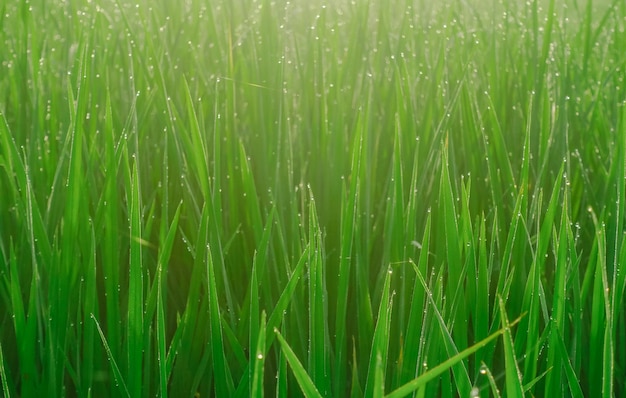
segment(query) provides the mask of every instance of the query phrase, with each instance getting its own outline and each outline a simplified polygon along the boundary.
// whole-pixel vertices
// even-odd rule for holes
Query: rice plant
[[[620,396],[626,394],[626,313],[624,303],[626,251],[626,3],[619,0],[449,0],[438,2],[422,0],[210,0],[206,1],[28,0],[0,4],[0,388],[4,397],[60,396],[193,396],[417,397]]]

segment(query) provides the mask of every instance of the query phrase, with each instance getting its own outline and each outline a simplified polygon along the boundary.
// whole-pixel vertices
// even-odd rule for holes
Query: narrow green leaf
[[[522,378],[517,365],[517,359],[515,355],[513,340],[510,329],[510,325],[506,313],[504,302],[499,296],[499,305],[503,334],[503,342],[505,358],[505,375],[507,396],[514,397],[523,397],[524,393],[522,383]]]
[[[425,320],[424,308],[425,296],[425,290],[420,280],[416,279],[414,283],[409,315],[403,352],[403,362],[402,381],[407,382],[415,377],[418,366],[418,357],[420,350],[415,348],[421,346],[424,341],[420,337],[420,328],[424,326]],[[431,215],[429,214],[427,218],[421,243],[419,261],[417,268],[422,274],[426,273],[430,254],[430,245]]]
[[[264,394],[264,375],[265,353],[266,319],[265,311],[261,313],[261,324],[257,341],[254,360],[254,370],[252,380],[251,397],[262,397]]]
[[[486,375],[488,379],[490,387],[494,397],[500,398],[501,396],[500,391],[498,387],[495,379],[491,371],[486,365],[483,361],[480,368],[480,373]]]
[[[143,345],[144,329],[143,317],[144,309],[144,292],[142,252],[141,208],[140,185],[137,164],[133,166],[131,191],[129,192],[130,200],[130,253],[129,276],[128,314],[127,337],[127,352],[129,388],[129,393],[133,396],[140,396],[143,389],[143,355],[144,349]]]
[[[322,397],[312,380],[295,354],[289,345],[277,329],[274,329],[275,334],[280,344],[283,353],[287,361],[291,367],[295,377],[305,397],[310,398],[314,397],[318,398]]]
[[[272,312],[268,320],[267,324],[268,330],[271,326],[272,331],[280,326],[286,310],[290,303],[305,268],[306,261],[308,260],[309,250],[310,246],[306,246],[290,278]],[[270,334],[267,338],[266,346],[269,350],[273,341],[274,335]]]
[[[341,207],[341,216],[340,235],[341,239],[337,289],[337,306],[335,324],[336,329],[335,352],[335,367],[334,390],[337,395],[345,392],[346,388],[347,356],[347,333],[346,328],[348,308],[348,300],[354,237],[356,226],[355,222],[359,208],[358,193],[359,187],[362,151],[362,143],[361,129],[354,136],[352,159],[351,164],[351,176],[349,193],[343,184]]]
[[[130,393],[127,387],[117,362],[113,356],[111,350],[104,334],[97,320],[93,314],[91,314],[91,317],[95,323],[102,342],[106,352],[108,361],[111,365],[115,382],[115,386],[119,389],[122,394],[127,397],[131,397]]]
[[[427,296],[439,325],[443,340],[443,344],[449,357],[456,356],[459,352],[451,333],[443,318],[440,308],[433,298],[433,293],[428,286],[419,269],[415,267],[416,274],[418,279],[421,284],[423,289]],[[461,362],[452,366],[453,373],[457,384],[464,386],[463,388],[468,390],[468,396],[471,389],[471,383],[465,363]]]
[[[351,383],[350,398],[363,398],[363,393],[359,379],[359,372],[358,367],[357,352],[354,339],[352,341],[352,353],[353,351],[352,360],[352,368]]]
[[[5,365],[4,353],[3,352],[2,346],[0,343],[0,384],[2,387],[3,396],[6,398],[11,398],[11,391],[9,387],[9,378],[6,372]]]
[[[562,359],[563,366],[565,373],[570,392],[572,397],[576,398],[580,398],[585,397],[581,387],[579,378],[574,370],[570,361],[567,349],[564,342],[561,334],[559,330],[553,322],[552,327],[552,331],[551,335],[555,335],[558,337],[553,340],[557,343],[557,349]]]
[[[232,396],[234,392],[234,387],[229,367],[225,356],[224,343],[222,335],[221,318],[219,307],[218,297],[213,260],[210,247],[207,247],[206,254],[207,274],[208,292],[210,312],[211,340],[210,344],[215,372],[215,391],[218,396]]]
[[[182,206],[180,202],[160,249],[157,268],[157,321],[156,329],[157,333],[157,353],[160,397],[167,398],[168,393],[167,387],[171,369],[168,369],[167,363],[166,320],[164,292],[164,276],[167,272],[168,265],[178,226]]]
[[[314,199],[311,193],[309,213],[309,231],[308,236],[311,246],[308,263],[308,278],[309,284],[308,288],[309,298],[308,304],[309,320],[309,328],[308,367],[311,378],[316,384],[323,395],[328,395],[330,386],[330,367],[327,348],[328,346],[326,326],[327,313],[326,302],[327,302],[325,281],[323,243]]]
[[[386,370],[389,343],[391,338],[390,333],[391,316],[393,305],[393,293],[390,292],[392,270],[389,268],[385,278],[382,295],[379,307],[377,320],[372,343],[369,362],[366,385],[364,395],[366,397],[374,397],[379,395],[381,386],[376,386],[377,377],[379,382],[383,382],[382,388],[384,394],[384,374]],[[383,381],[379,380],[381,375],[377,375],[378,370],[383,372]]]
[[[98,309],[97,280],[97,244],[93,224],[91,224],[90,245],[90,254],[88,263],[85,270],[86,272],[84,287],[85,296],[84,300],[84,304],[80,315],[84,321],[84,327],[82,339],[83,352],[83,356],[80,375],[81,375],[80,386],[81,394],[86,395],[92,387],[95,367],[96,352],[94,351],[95,345],[95,325],[88,321],[92,313],[96,314]]]
[[[505,329],[500,329],[486,338],[471,346],[428,371],[421,376],[409,382],[395,390],[386,396],[388,398],[400,398],[408,395],[420,388],[425,386],[428,382],[436,378],[448,370],[454,365],[471,355],[491,342],[501,335],[505,333]],[[518,323],[521,318],[519,318],[509,324],[509,328]]]

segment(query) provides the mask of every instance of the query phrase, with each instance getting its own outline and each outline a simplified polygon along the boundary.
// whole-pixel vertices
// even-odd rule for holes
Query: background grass
[[[0,382],[4,396],[298,396],[397,396],[619,396],[626,393],[625,241],[626,105],[626,4],[619,0],[447,1],[398,0],[280,1],[265,0],[153,2],[30,0],[3,2],[0,14]]]

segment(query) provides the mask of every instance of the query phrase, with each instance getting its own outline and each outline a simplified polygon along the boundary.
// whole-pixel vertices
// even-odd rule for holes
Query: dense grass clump
[[[626,232],[624,224],[626,207],[626,2],[595,0],[470,0],[204,1],[31,0],[2,2],[0,17],[0,386],[4,396],[331,396],[378,397],[597,396],[626,395]]]

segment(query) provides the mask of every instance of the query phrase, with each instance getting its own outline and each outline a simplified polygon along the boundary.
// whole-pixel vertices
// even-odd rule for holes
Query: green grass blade
[[[139,396],[143,388],[143,356],[144,348],[143,344],[144,330],[143,316],[144,312],[144,281],[142,255],[142,243],[140,186],[137,163],[133,166],[131,190],[129,194],[130,198],[130,250],[128,308],[127,343],[127,360],[128,366],[127,370],[129,385],[129,393],[133,396]]]
[[[575,372],[569,359],[568,352],[564,342],[561,334],[555,324],[552,324],[552,331],[551,335],[554,335],[558,336],[553,340],[557,343],[557,349],[559,354],[563,360],[563,366],[565,373],[571,396],[575,398],[581,398],[585,396],[580,385],[580,381],[577,376],[576,372]]]
[[[87,265],[84,286],[85,297],[81,315],[85,323],[82,337],[83,353],[83,359],[81,365],[81,374],[80,386],[81,394],[86,396],[92,388],[97,355],[95,339],[95,325],[89,321],[91,314],[97,314],[98,308],[97,273],[97,244],[95,236],[95,232],[92,223],[90,238],[90,252],[89,261]]]
[[[287,362],[286,353],[281,349],[279,353],[278,364],[278,368],[276,376],[276,398],[284,397],[288,396],[288,377]],[[271,333],[270,335],[276,335],[276,333]]]
[[[321,398],[322,396],[303,366],[287,342],[277,329],[273,329],[281,347],[281,352],[284,354],[287,361],[292,369],[294,375],[305,397],[310,398]]]
[[[308,303],[309,319],[309,328],[308,367],[311,378],[323,395],[328,395],[330,386],[330,369],[327,349],[328,345],[326,328],[327,310],[326,304],[328,300],[326,296],[324,255],[322,237],[315,205],[315,201],[311,195],[309,214],[309,241],[311,245],[308,263],[309,299]]]
[[[553,369],[549,368],[542,373],[540,374],[528,383],[523,386],[524,393],[528,393],[532,391],[535,385],[540,381],[544,379],[547,374],[553,371]]]
[[[568,209],[567,195],[565,195],[562,206],[561,223],[559,231],[558,238],[555,238],[556,248],[556,261],[554,275],[554,290],[551,317],[554,326],[559,330],[564,330],[566,323],[566,310],[565,305],[567,298],[567,272],[571,265],[568,260],[568,237],[569,219],[567,215]],[[546,380],[546,391],[547,395],[559,393],[564,382],[561,379],[561,372],[557,370],[562,369],[564,359],[557,348],[559,343],[556,340],[560,337],[555,333],[551,334],[548,356],[547,367],[555,369],[555,371],[548,374]]]
[[[482,362],[480,370],[480,373],[485,375],[488,379],[491,390],[494,397],[500,398],[501,396],[500,391],[497,385],[495,378],[492,373],[490,369],[483,363]]]
[[[252,348],[258,343],[260,330],[259,323],[259,295],[258,291],[259,285],[258,277],[257,254],[255,253],[252,266],[252,275],[250,281],[250,295],[249,299],[250,303],[249,332],[249,339],[250,355],[248,369],[248,392],[252,391],[255,369],[252,365],[253,363]]]
[[[120,260],[120,222],[118,216],[121,206],[119,202],[119,179],[120,157],[124,151],[121,145],[116,147],[115,131],[113,125],[113,113],[110,92],[107,87],[105,105],[105,138],[104,151],[106,175],[102,197],[104,212],[102,234],[97,237],[102,242],[101,251],[101,258],[104,264],[117,264]],[[112,267],[103,267],[105,300],[107,314],[106,323],[107,336],[112,350],[115,355],[121,354],[121,344],[122,323],[120,315],[120,267],[110,266]]]
[[[219,296],[217,290],[213,260],[210,247],[207,247],[206,255],[208,292],[210,312],[211,342],[210,343],[215,372],[215,391],[218,396],[232,396],[234,392],[234,388],[232,378],[225,354],[222,333],[221,318],[218,299]]]
[[[420,329],[425,322],[424,305],[426,292],[420,280],[416,279],[413,287],[413,291],[403,353],[403,364],[402,381],[407,382],[415,377],[418,366],[418,357],[420,350],[414,348],[421,346],[419,345],[425,341],[420,339]],[[431,215],[429,214],[427,218],[422,240],[420,244],[421,246],[417,268],[421,274],[426,273],[430,254]]]
[[[381,375],[377,376],[377,372],[383,371],[382,380],[386,371],[388,356],[388,350],[390,339],[390,332],[391,316],[393,305],[393,294],[390,289],[392,270],[389,268],[385,278],[381,299],[379,307],[376,325],[372,342],[366,384],[364,393],[364,397],[372,397],[380,395],[380,388],[384,389],[384,385],[377,385],[377,380],[380,384]]]
[[[337,291],[337,306],[335,324],[336,332],[335,355],[335,377],[334,382],[336,394],[342,394],[346,389],[347,353],[347,333],[346,329],[349,288],[351,272],[350,272],[352,260],[354,235],[356,227],[356,219],[359,206],[358,197],[360,174],[362,151],[361,134],[357,133],[354,138],[351,166],[351,176],[349,192],[345,192],[345,184],[344,186],[341,204],[341,218],[340,235],[341,239]]]
[[[510,327],[503,300],[499,297],[499,306],[500,310],[503,334],[503,341],[505,360],[505,380],[507,396],[512,396],[523,397],[524,393],[522,383],[522,378],[517,365],[517,359],[515,353],[512,335],[511,334]]]
[[[194,106],[194,102],[192,98],[187,80],[183,79],[186,97],[186,102],[187,116],[190,123],[190,134],[187,153],[190,161],[192,160],[196,178],[202,193],[205,198],[208,198],[210,194],[208,173],[207,166],[208,161],[206,145],[203,138],[198,119]]]
[[[433,293],[428,286],[419,269],[415,267],[417,277],[422,286],[422,288],[426,294],[436,317],[443,339],[443,344],[447,353],[448,357],[452,357],[458,354],[459,352],[451,333],[441,313],[440,306],[433,298]],[[466,365],[462,362],[461,362],[452,366],[453,373],[457,384],[463,387],[458,389],[465,389],[469,392],[471,389],[471,383]]]
[[[254,361],[254,368],[252,380],[251,393],[251,397],[262,397],[264,390],[264,366],[265,362],[266,320],[265,311],[261,315],[261,323],[256,346]]]
[[[353,339],[352,350],[353,353],[352,358],[352,368],[351,383],[350,398],[363,398],[363,393],[359,379],[359,375],[357,355],[357,352],[354,341]]]
[[[291,301],[297,286],[305,269],[306,262],[309,256],[310,246],[307,246],[303,252],[290,278],[272,312],[268,320],[267,328],[273,330],[280,326],[286,311]],[[274,339],[273,334],[270,334],[267,338],[266,346],[269,350]]]
[[[2,387],[3,396],[6,398],[11,398],[11,391],[12,391],[9,387],[9,378],[6,372],[5,365],[5,361],[2,346],[0,343],[0,384]]]
[[[96,325],[99,334],[107,355],[107,358],[110,364],[112,369],[115,382],[115,386],[119,389],[122,394],[127,397],[131,397],[130,393],[127,387],[122,374],[116,360],[113,356],[108,343],[99,323],[93,314],[90,316]]]
[[[161,247],[159,254],[157,269],[157,313],[156,317],[157,345],[157,353],[160,396],[166,398],[168,394],[167,387],[171,369],[167,365],[166,318],[164,292],[164,276],[167,272],[169,262],[179,222],[182,207],[182,203],[180,203],[173,218]]]
[[[452,357],[428,371],[421,376],[396,389],[386,396],[388,398],[400,398],[408,395],[420,388],[424,387],[429,382],[448,370],[454,365],[471,355],[505,333],[505,329],[500,329],[486,338],[462,351],[458,354]],[[518,323],[521,318],[519,318],[508,325],[511,327]]]
[[[380,352],[379,352],[376,357],[375,376],[373,385],[372,396],[374,398],[383,398],[385,391],[385,368],[383,358]]]
[[[453,328],[451,336],[443,339],[449,344],[448,348],[455,346],[454,351],[458,347],[463,348],[467,346],[467,311],[465,301],[456,299],[462,290],[462,282],[464,278],[463,262],[461,251],[461,235],[459,230],[458,219],[449,171],[448,147],[443,147],[442,152],[442,167],[440,187],[440,200],[444,222],[444,240],[446,244],[447,273],[446,296],[453,299],[451,315]],[[460,395],[468,396],[471,389],[471,383],[466,371],[455,366],[455,378]],[[442,333],[447,334],[447,328],[443,328]],[[450,356],[456,352],[448,352]],[[451,342],[454,337],[454,343]]]

